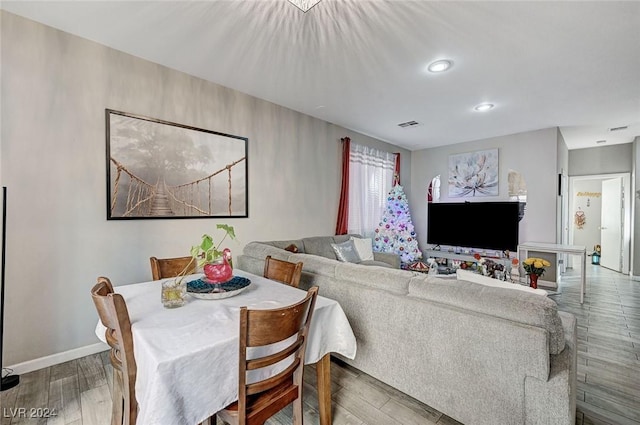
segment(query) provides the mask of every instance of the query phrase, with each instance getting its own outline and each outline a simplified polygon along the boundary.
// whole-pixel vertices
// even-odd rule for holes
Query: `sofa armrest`
[[[374,260],[386,263],[390,265],[394,268],[399,269],[401,264],[400,258],[397,254],[391,253],[374,252]]]

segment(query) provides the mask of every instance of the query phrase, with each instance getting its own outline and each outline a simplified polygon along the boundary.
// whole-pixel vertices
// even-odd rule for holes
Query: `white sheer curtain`
[[[395,167],[395,154],[382,151],[362,145],[351,143],[349,171],[349,201],[348,232],[361,234],[365,237],[372,237],[382,217],[386,203],[386,197],[392,187],[393,178]]]

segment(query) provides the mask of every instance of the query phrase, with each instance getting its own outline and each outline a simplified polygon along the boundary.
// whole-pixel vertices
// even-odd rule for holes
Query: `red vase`
[[[537,289],[537,281],[539,276],[536,274],[532,274],[529,274],[530,283],[530,287],[536,289]]]
[[[217,284],[229,281],[233,276],[233,270],[230,263],[231,253],[229,249],[225,247],[222,258],[215,263],[204,264],[203,271],[205,275],[205,282],[212,284]]]

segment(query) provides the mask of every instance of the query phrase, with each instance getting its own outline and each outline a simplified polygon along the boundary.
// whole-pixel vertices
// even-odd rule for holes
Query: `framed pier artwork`
[[[248,193],[247,138],[108,109],[106,109],[107,215],[107,220],[134,219],[222,218],[248,217]]]

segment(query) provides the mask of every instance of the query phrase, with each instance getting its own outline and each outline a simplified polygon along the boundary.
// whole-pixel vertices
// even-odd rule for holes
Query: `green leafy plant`
[[[215,227],[224,231],[224,235],[217,244],[214,242],[214,238],[208,234],[203,234],[201,243],[198,245],[192,246],[191,251],[191,256],[197,261],[197,265],[201,267],[206,264],[211,263],[215,261],[222,256],[223,252],[220,248],[223,242],[228,238],[235,240],[235,232],[233,227],[225,224],[219,224]]]
[[[219,224],[215,227],[224,231],[224,235],[218,244],[215,244],[212,236],[208,234],[203,235],[200,245],[191,246],[191,260],[187,265],[176,277],[176,283],[178,284],[182,283],[183,279],[195,261],[199,267],[215,261],[222,256],[223,252],[220,248],[223,241],[228,237],[233,240],[236,238],[233,226],[231,226],[224,224]]]

